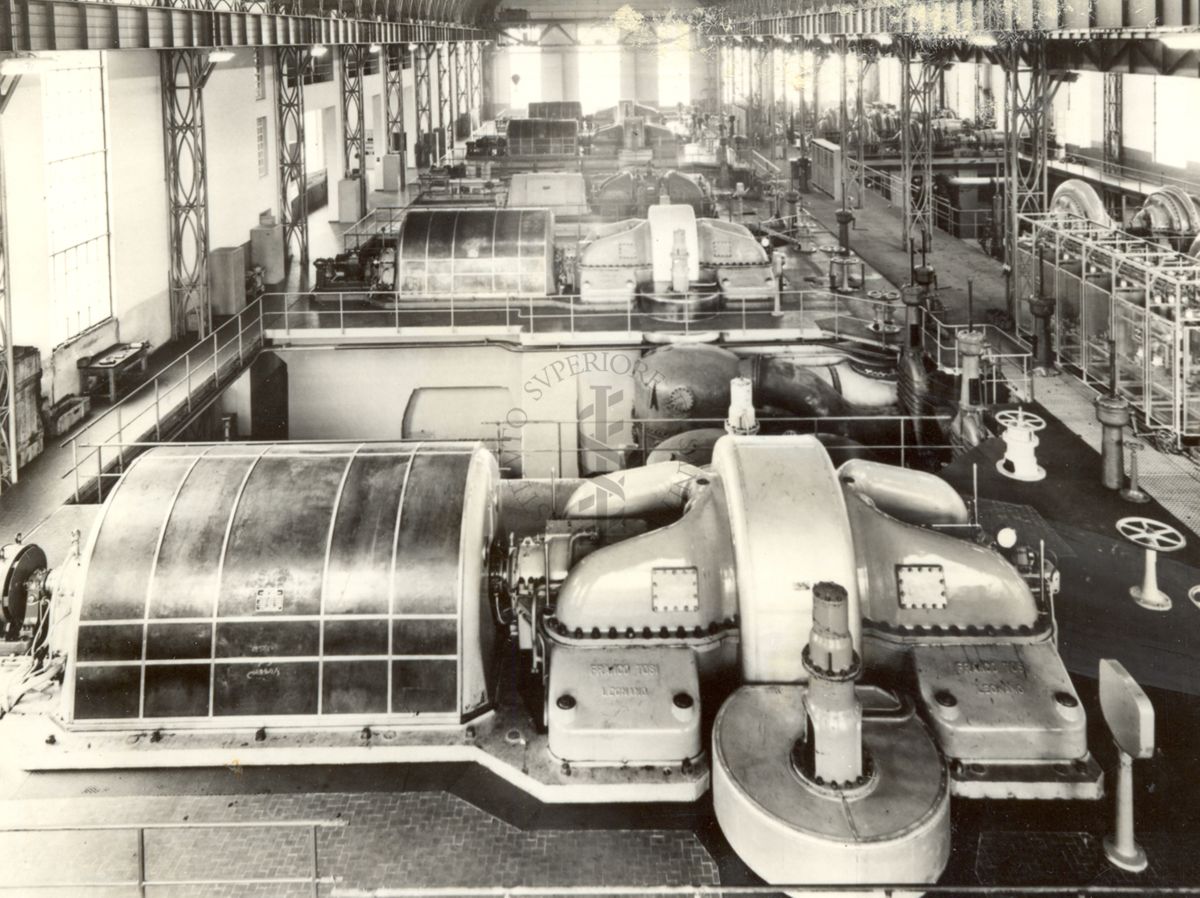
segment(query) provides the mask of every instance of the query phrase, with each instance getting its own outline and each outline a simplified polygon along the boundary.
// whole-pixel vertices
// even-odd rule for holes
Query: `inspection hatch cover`
[[[979,521],[984,530],[993,535],[1003,527],[1011,527],[1017,532],[1019,543],[1036,546],[1039,540],[1044,540],[1047,551],[1052,553],[1060,559],[1073,558],[1076,554],[1065,540],[1057,534],[1052,525],[1031,506],[988,499],[979,499]]]

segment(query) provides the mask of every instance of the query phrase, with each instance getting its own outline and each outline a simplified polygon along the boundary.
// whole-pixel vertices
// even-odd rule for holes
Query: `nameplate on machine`
[[[901,608],[912,609],[943,609],[947,607],[946,585],[942,565],[897,565],[896,572],[898,599]]]
[[[651,584],[651,597],[652,611],[656,613],[677,612],[696,612],[699,608],[698,575],[696,567],[664,567],[652,569]]]

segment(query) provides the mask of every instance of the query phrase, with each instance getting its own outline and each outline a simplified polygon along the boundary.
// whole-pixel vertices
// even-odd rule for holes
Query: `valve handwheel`
[[[1166,611],[1171,609],[1172,603],[1169,597],[1159,589],[1157,579],[1157,553],[1162,552],[1173,552],[1186,546],[1186,539],[1176,528],[1153,519],[1141,517],[1126,517],[1117,521],[1116,528],[1119,533],[1135,545],[1145,550],[1145,564],[1141,586],[1130,587],[1130,594],[1141,606],[1151,610]]]
[[[1045,420],[1039,416],[1021,408],[1017,409],[1006,409],[996,413],[995,418],[998,424],[1006,428],[1012,427],[1035,432],[1043,430],[1046,426]]]

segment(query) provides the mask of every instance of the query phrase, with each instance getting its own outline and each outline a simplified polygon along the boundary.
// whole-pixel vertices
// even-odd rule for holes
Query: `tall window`
[[[691,61],[691,34],[689,25],[685,22],[669,22],[658,26],[658,100],[660,108],[667,109],[674,107],[678,104],[689,105],[691,101],[690,89]]]
[[[509,53],[511,70],[510,107],[517,110],[528,107],[530,103],[540,102],[542,98],[542,71],[541,48],[537,46],[518,46],[509,48]]]
[[[587,115],[616,105],[621,98],[621,51],[618,28],[610,26],[581,25],[579,29],[579,76],[580,98],[583,113]]]
[[[110,252],[103,64],[101,53],[78,54],[78,65],[48,71],[42,76],[46,189],[50,275],[51,335],[56,344],[66,341],[111,316]]]

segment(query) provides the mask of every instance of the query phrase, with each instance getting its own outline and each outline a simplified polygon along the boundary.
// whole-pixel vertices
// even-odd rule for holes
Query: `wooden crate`
[[[44,417],[46,428],[53,437],[62,437],[86,417],[90,410],[90,397],[71,394],[56,402],[53,406],[46,410]]]
[[[18,467],[23,466],[42,452],[43,445],[43,430],[41,418],[41,389],[40,378],[32,378],[18,388],[15,397],[15,408],[16,438],[18,450]]]
[[[40,380],[41,374],[41,361],[39,352],[35,347],[21,346],[14,346],[14,383],[20,388],[35,378]]]

